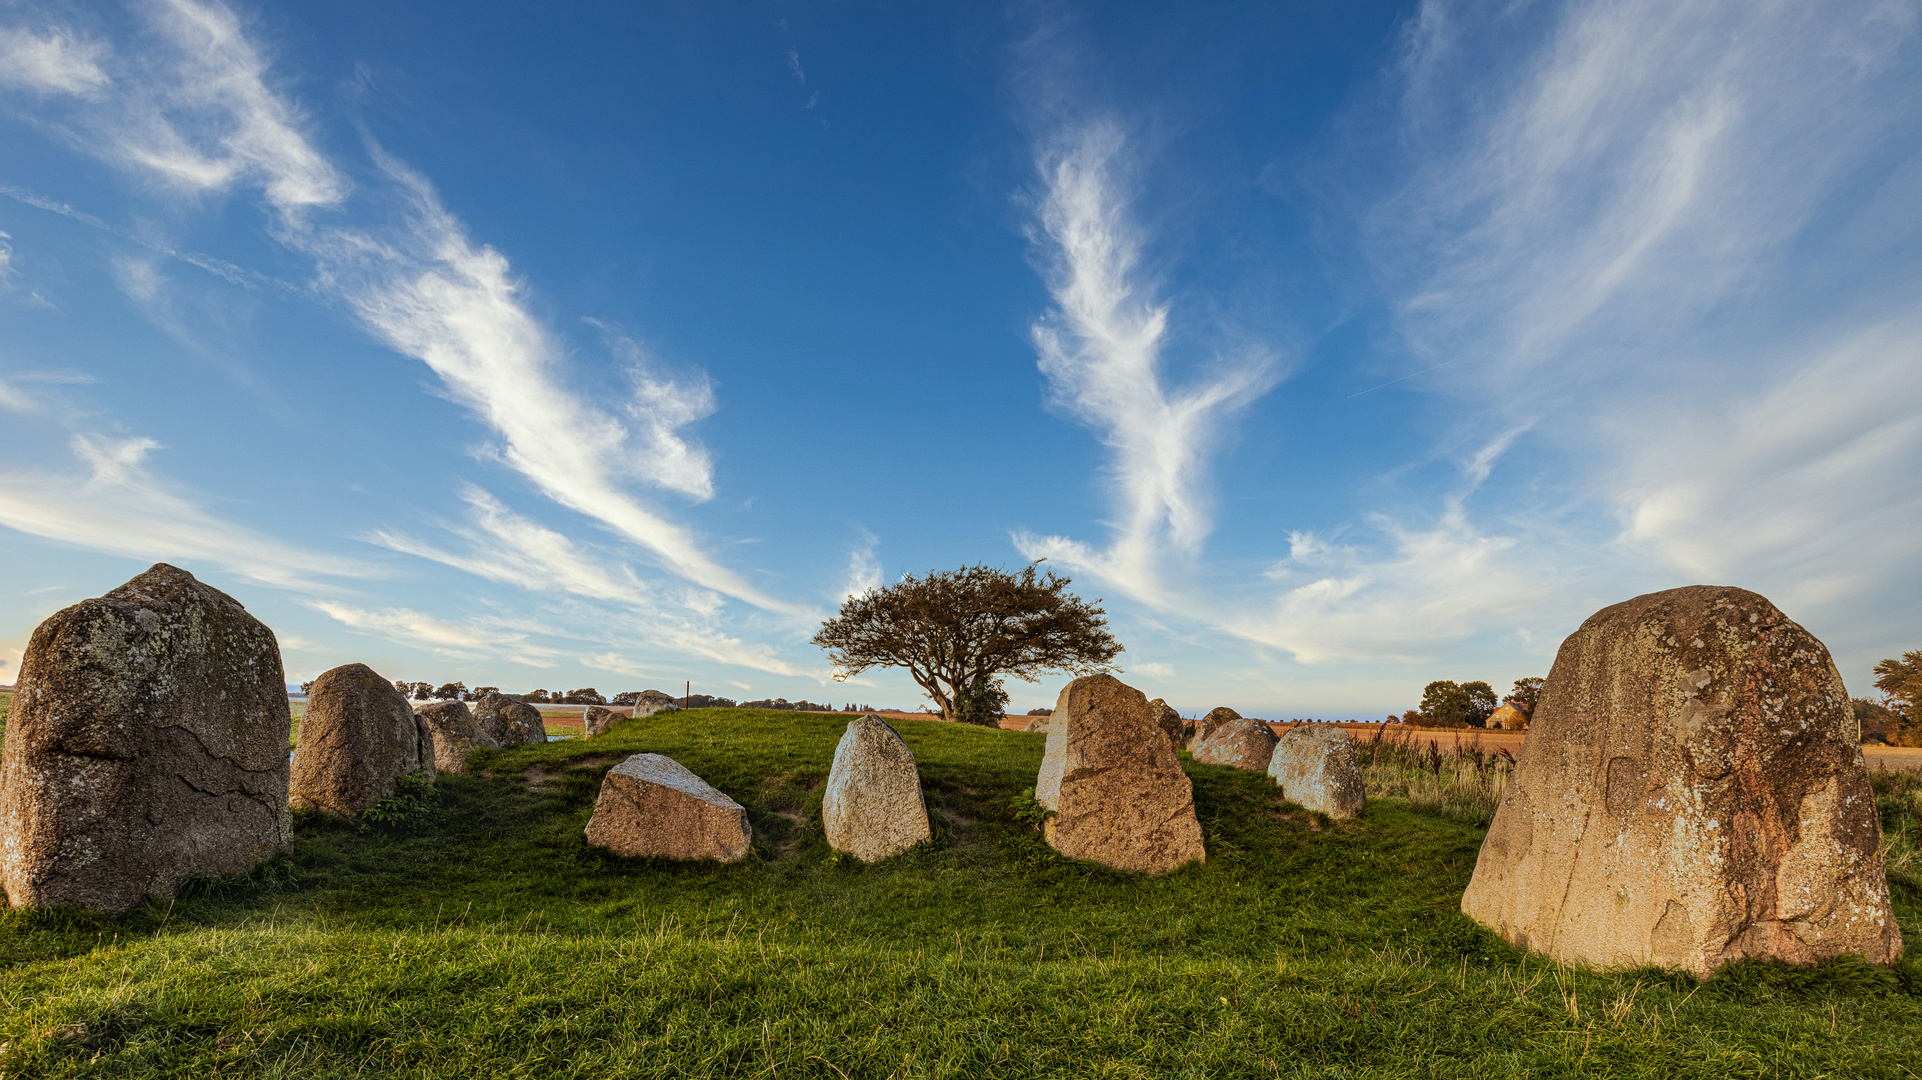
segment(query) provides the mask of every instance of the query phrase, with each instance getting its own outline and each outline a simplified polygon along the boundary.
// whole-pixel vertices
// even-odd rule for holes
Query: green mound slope
[[[241,880],[197,883],[188,897],[116,920],[75,913],[0,914],[0,1075],[11,1076],[570,1077],[1080,1077],[1913,1076],[1922,1050],[1922,969],[1839,962],[1808,970],[1749,964],[1706,984],[1657,972],[1607,974],[1565,969],[1514,953],[1456,913],[1482,836],[1475,824],[1380,799],[1357,821],[1336,825],[1281,803],[1267,777],[1190,763],[1209,862],[1151,880],[1063,861],[1042,844],[1025,803],[1045,737],[925,722],[896,725],[918,758],[938,837],[932,845],[874,867],[833,858],[818,829],[820,793],[845,717],[702,709],[625,723],[606,737],[491,753],[429,798],[393,804],[378,828],[302,818],[294,855]],[[586,846],[582,833],[604,771],[642,750],[670,755],[749,808],[757,842],[752,858],[727,867],[614,859]],[[1901,875],[1896,894],[1904,925],[1922,929],[1915,879]]]

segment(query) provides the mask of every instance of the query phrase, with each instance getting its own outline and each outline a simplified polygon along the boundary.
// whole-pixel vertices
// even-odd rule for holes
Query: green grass
[[[1058,859],[1015,811],[1041,760],[1044,736],[924,722],[896,724],[917,757],[938,836],[929,847],[872,867],[833,858],[818,829],[819,793],[846,718],[734,710],[701,710],[624,723],[605,737],[491,752],[468,775],[443,777],[438,809],[404,833],[303,817],[294,855],[241,880],[197,883],[190,897],[114,919],[79,913],[0,914],[0,1075],[21,1076],[556,1077],[1085,1077],[1912,1076],[1922,1055],[1922,967],[1745,965],[1707,983],[1658,972],[1591,973],[1516,954],[1456,913],[1483,832],[1465,801],[1377,798],[1358,821],[1334,824],[1282,803],[1266,776],[1187,762],[1210,851],[1207,864],[1149,880]],[[747,806],[757,839],[752,857],[730,866],[615,859],[585,845],[581,832],[606,767],[640,750],[669,754]],[[1895,876],[1904,922],[1922,928],[1916,879]],[[1888,822],[1922,803],[1877,781]]]

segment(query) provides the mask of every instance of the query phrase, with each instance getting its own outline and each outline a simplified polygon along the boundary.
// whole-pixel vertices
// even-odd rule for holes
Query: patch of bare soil
[[[545,791],[564,785],[566,773],[562,770],[552,769],[540,764],[535,764],[528,767],[524,774],[526,786],[530,791]]]

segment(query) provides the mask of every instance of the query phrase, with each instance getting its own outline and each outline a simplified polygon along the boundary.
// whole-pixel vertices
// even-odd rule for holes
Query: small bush
[[[439,816],[441,808],[440,794],[424,769],[401,777],[396,784],[396,793],[363,811],[361,818],[363,828],[374,827],[393,832],[416,832],[431,826]]]

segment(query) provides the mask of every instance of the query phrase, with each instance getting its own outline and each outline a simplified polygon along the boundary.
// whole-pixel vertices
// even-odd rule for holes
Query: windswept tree
[[[996,723],[1007,700],[1001,678],[1009,676],[1032,682],[1044,671],[1063,671],[1079,676],[1114,670],[1112,660],[1124,649],[1108,631],[1104,610],[1066,591],[1072,580],[1054,573],[1039,574],[1034,564],[1014,573],[980,565],[915,577],[850,598],[811,640],[827,652],[839,679],[873,668],[904,667],[947,719],[984,724]]]
[[[1895,741],[1901,745],[1922,745],[1922,650],[1907,652],[1900,658],[1883,659],[1874,666],[1875,686],[1884,695],[1883,706],[1900,720],[1900,727]]]

